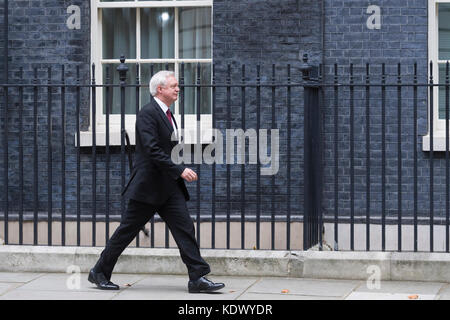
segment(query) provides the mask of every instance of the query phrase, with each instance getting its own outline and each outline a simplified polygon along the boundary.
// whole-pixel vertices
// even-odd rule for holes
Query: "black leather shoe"
[[[200,277],[200,278],[194,281],[192,281],[192,280],[188,282],[188,287],[189,293],[208,293],[216,291],[221,289],[225,287],[225,284],[221,283],[215,283],[211,281],[205,277]]]
[[[88,277],[88,281],[96,285],[99,289],[106,290],[119,290],[119,286],[106,279],[106,278],[103,273],[99,272],[97,273],[92,269],[91,269]]]

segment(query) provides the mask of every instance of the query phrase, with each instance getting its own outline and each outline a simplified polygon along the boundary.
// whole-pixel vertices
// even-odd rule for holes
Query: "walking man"
[[[190,198],[184,180],[190,182],[198,180],[197,174],[192,170],[181,165],[175,164],[171,159],[171,150],[178,142],[170,140],[173,132],[177,135],[178,129],[175,120],[169,108],[178,98],[179,88],[178,83],[173,72],[167,71],[160,71],[153,76],[150,82],[151,102],[143,107],[137,115],[136,124],[136,156],[135,165],[129,181],[122,194],[129,198],[127,210],[120,224],[106,245],[97,263],[90,271],[88,280],[99,288],[106,290],[118,290],[119,286],[110,281],[113,269],[120,255],[148,221],[157,212],[168,226],[179,249],[181,258],[187,267],[189,277],[188,288],[189,293],[211,292],[221,289],[226,285],[222,283],[214,283],[204,276],[210,272],[210,266],[202,259],[195,237],[194,224],[189,215],[186,203]]]

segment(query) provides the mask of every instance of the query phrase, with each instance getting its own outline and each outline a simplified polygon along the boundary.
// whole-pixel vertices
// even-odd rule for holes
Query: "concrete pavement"
[[[375,279],[397,281],[420,281],[450,283],[450,254],[442,252],[437,253],[421,252],[374,252],[316,251],[312,250],[304,251],[201,249],[202,257],[210,264],[213,276],[279,277],[294,278],[321,279],[359,280]],[[0,247],[0,272],[66,273],[69,268],[78,268],[81,273],[87,273],[96,262],[103,248],[99,247],[21,246],[6,245]],[[186,276],[187,270],[180,257],[179,249],[151,248],[127,248],[120,257],[114,269],[115,273],[130,274],[138,273],[151,274],[177,275]]]
[[[175,275],[145,274],[113,274],[112,280],[122,288],[118,291],[102,291],[87,281],[87,273],[26,273],[0,272],[0,300],[219,300],[348,300],[450,300],[450,283],[441,282],[397,281],[348,280],[271,277],[210,276],[211,280],[225,283],[226,287],[215,294],[188,294],[187,289],[187,276]]]
[[[214,294],[188,294],[187,289],[187,272],[177,249],[127,248],[119,259],[114,271],[112,281],[122,286],[120,291],[101,291],[87,281],[87,273],[97,260],[102,248],[93,247],[0,246],[0,300],[214,300],[218,301],[261,300],[406,300],[450,300],[450,255],[446,253],[378,252],[288,251],[246,250],[202,250],[202,255],[211,266],[211,280],[226,283],[226,288]]]

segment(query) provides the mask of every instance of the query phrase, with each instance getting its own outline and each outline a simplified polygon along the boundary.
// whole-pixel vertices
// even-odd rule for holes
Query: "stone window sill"
[[[446,151],[446,138],[445,131],[435,131],[433,135],[433,151]],[[428,134],[422,137],[422,151],[431,151],[430,140],[431,136]]]

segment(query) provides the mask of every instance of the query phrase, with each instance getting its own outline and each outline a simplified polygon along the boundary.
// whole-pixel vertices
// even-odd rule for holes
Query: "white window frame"
[[[439,35],[438,16],[438,3],[445,3],[450,4],[450,0],[428,0],[428,61],[433,61],[433,77],[434,83],[438,83],[439,79],[439,64],[447,62],[444,60],[438,60],[438,55],[439,51],[438,44]],[[445,121],[444,119],[439,119],[439,87],[433,87],[433,105],[428,104],[428,115],[431,115],[430,108],[433,108],[433,151],[446,151],[446,144]],[[422,151],[430,151],[430,140],[431,136],[430,131],[430,117],[428,116],[428,133],[422,138]],[[430,94],[428,90],[428,99]]]
[[[211,45],[211,58],[207,59],[182,59],[178,57],[179,53],[178,24],[178,8],[183,7],[207,7],[211,8],[211,31],[212,29],[212,18],[213,0],[194,0],[190,1],[178,0],[156,1],[142,1],[138,0],[114,2],[102,2],[99,0],[91,0],[91,64],[95,62],[95,78],[98,84],[103,81],[103,64],[120,63],[120,59],[103,59],[102,44],[102,16],[101,12],[103,8],[174,8],[175,19],[175,46],[174,44],[175,56],[173,59],[141,59],[141,53],[140,46],[141,42],[140,33],[140,10],[137,10],[136,19],[136,59],[126,59],[125,63],[135,64],[138,63],[165,63],[174,64],[175,75],[179,80],[180,70],[179,63],[210,63],[212,67],[212,42]],[[106,115],[103,114],[103,90],[99,88],[96,93],[96,145],[101,146],[106,146]],[[200,114],[201,139],[201,143],[210,143],[212,140],[211,134],[212,124],[212,114]],[[184,143],[197,143],[196,132],[198,126],[196,114],[185,114],[185,132],[191,132],[195,134],[185,136]],[[110,114],[110,146],[121,145],[120,128],[120,115]],[[133,113],[125,115],[125,128],[129,134],[131,144],[135,145],[135,125],[136,117]],[[88,131],[80,132],[80,146],[92,146],[92,120]],[[179,126],[181,126],[181,119],[178,100],[175,104],[175,109],[174,116]],[[90,119],[92,119],[92,104],[90,110]],[[148,90],[148,88],[141,88],[141,90]],[[142,106],[149,102],[142,102]],[[116,72],[114,69],[110,72]]]

